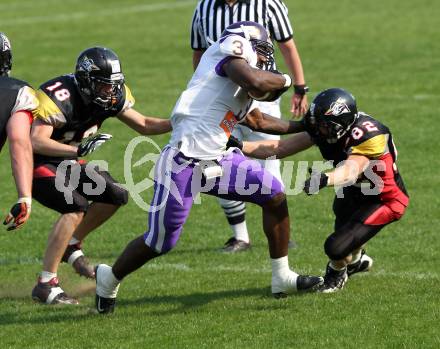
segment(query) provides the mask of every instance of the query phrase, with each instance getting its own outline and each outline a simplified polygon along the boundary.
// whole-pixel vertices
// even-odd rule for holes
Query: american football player
[[[8,138],[11,161],[11,165],[17,191],[18,197],[17,203],[13,205],[3,224],[7,225],[7,230],[13,230],[19,228],[28,220],[31,210],[32,184],[32,172],[33,164],[31,143],[29,134],[33,117],[32,113],[38,105],[38,100],[35,95],[35,92],[26,82],[9,77],[9,74],[12,67],[12,57],[10,41],[5,34],[0,32],[0,97],[1,101],[0,106],[0,151]]]
[[[242,143],[231,138],[229,146],[242,148],[245,154],[260,158],[276,155],[279,159],[297,153],[316,144],[324,159],[332,161],[336,168],[329,172],[313,172],[304,185],[304,191],[309,195],[314,194],[323,188],[329,186],[339,187],[333,205],[335,216],[334,232],[326,239],[324,246],[325,251],[330,260],[327,266],[323,285],[319,288],[324,294],[342,290],[349,276],[355,273],[369,271],[374,260],[365,253],[364,245],[384,227],[402,217],[409,203],[409,198],[396,163],[397,153],[391,132],[386,126],[366,113],[357,110],[355,98],[345,90],[338,88],[332,88],[317,94],[303,120],[302,132],[292,137],[278,141],[248,142]],[[295,131],[302,131],[299,126]]]
[[[272,267],[272,292],[275,297],[282,297],[289,293],[313,289],[323,282],[321,277],[299,275],[289,268],[288,257],[288,246],[290,226],[286,199],[282,184],[255,161],[246,158],[238,151],[226,151],[227,140],[237,122],[245,121],[260,131],[283,132],[284,123],[277,119],[261,114],[257,117],[247,116],[253,101],[250,95],[259,98],[276,98],[291,86],[291,80],[288,75],[261,70],[256,67],[271,63],[273,47],[263,26],[253,22],[238,22],[229,27],[225,34],[205,52],[189,84],[178,100],[172,113],[173,130],[169,144],[162,150],[155,175],[155,190],[149,217],[149,226],[145,233],[130,242],[112,267],[104,264],[98,265],[96,271],[96,307],[99,313],[113,312],[120,281],[126,276],[154,258],[167,253],[176,245],[196,195],[200,192],[229,199],[249,201],[262,207],[263,225],[269,244],[269,251]],[[248,191],[250,187],[260,189]]]
[[[125,81],[118,56],[110,49],[102,47],[93,47],[85,50],[80,54],[76,62],[75,73],[56,77],[42,84],[37,92],[40,103],[31,132],[31,137],[34,150],[34,159],[33,192],[35,199],[43,205],[62,214],[54,225],[50,234],[43,262],[43,270],[32,292],[33,299],[46,304],[78,304],[77,300],[67,295],[59,285],[56,273],[61,260],[70,263],[78,274],[89,278],[94,278],[94,271],[85,258],[81,246],[85,237],[111,217],[119,207],[127,203],[128,194],[107,171],[97,168],[88,169],[87,164],[82,158],[110,139],[110,135],[96,133],[104,121],[111,117],[116,117],[133,129],[144,135],[162,134],[170,131],[171,125],[169,120],[143,116],[133,108],[134,99]],[[99,194],[92,190],[87,192],[83,183],[93,183],[90,177],[90,170],[100,177],[105,184],[103,192]],[[57,179],[64,183],[75,183],[75,175],[77,183],[69,200],[57,186]],[[63,164],[69,165],[62,171]]]

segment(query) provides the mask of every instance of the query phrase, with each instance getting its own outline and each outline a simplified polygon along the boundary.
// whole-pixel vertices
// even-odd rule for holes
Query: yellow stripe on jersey
[[[381,134],[367,140],[364,142],[356,146],[353,146],[350,151],[350,155],[361,155],[365,156],[369,158],[376,158],[384,154],[387,150],[387,135]]]
[[[123,85],[125,86],[125,102],[123,107],[120,113],[134,106],[135,102],[135,100],[130,90],[127,85]]]
[[[56,104],[52,100],[49,96],[40,89],[36,91],[36,95],[39,101],[39,107],[35,110],[33,114],[35,119],[41,120],[55,128],[60,128],[66,123],[66,119],[64,115]]]

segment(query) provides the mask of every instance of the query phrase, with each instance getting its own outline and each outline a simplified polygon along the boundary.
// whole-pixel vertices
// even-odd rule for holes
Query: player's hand
[[[113,137],[109,134],[97,134],[83,140],[81,144],[78,146],[77,153],[79,157],[82,157],[87,155],[93,152],[94,151],[104,143]]]
[[[292,112],[294,118],[297,118],[304,115],[307,111],[308,107],[308,104],[307,95],[299,95],[301,94],[294,93],[291,100],[291,114]]]
[[[310,177],[305,181],[303,191],[308,195],[318,194],[319,190],[327,186],[328,184],[328,177],[325,173],[319,172],[313,172],[311,168],[309,168]]]
[[[31,211],[31,198],[23,197],[18,200],[17,203],[13,205],[10,211],[2,224],[7,225],[7,229],[9,231],[14,230],[20,228],[28,219],[30,215]]]
[[[226,149],[233,148],[239,148],[241,151],[243,147],[243,142],[238,139],[232,135],[231,135],[228,140],[228,141],[226,145]]]

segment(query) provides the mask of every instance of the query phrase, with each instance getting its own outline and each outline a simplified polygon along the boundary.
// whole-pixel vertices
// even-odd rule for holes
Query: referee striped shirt
[[[238,21],[253,21],[263,25],[270,34],[272,40],[280,42],[286,41],[293,37],[293,31],[288,16],[288,10],[282,0],[238,0],[231,7],[223,0],[199,0],[193,16],[191,34],[191,46],[193,50],[204,50],[208,48],[212,42],[216,42],[226,27]]]

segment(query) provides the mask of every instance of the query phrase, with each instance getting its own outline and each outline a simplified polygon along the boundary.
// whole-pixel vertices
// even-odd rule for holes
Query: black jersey
[[[334,167],[340,162],[345,160],[351,155],[361,155],[373,160],[381,161],[384,166],[380,168],[373,164],[371,164],[373,171],[383,180],[383,188],[379,196],[383,200],[390,200],[398,197],[405,205],[408,202],[406,190],[396,165],[397,151],[394,144],[391,132],[387,126],[365,113],[359,111],[359,115],[345,136],[333,144],[329,144],[326,140],[319,137],[315,131],[306,125],[306,130],[311,136],[318,147],[323,157],[327,160],[333,161]],[[357,182],[367,181],[365,177],[361,176]]]
[[[53,127],[52,139],[65,144],[78,145],[82,139],[96,133],[99,128],[107,118],[116,116],[124,110],[134,106],[134,100],[128,87],[124,85],[123,90],[122,98],[110,108],[106,109],[94,103],[85,103],[80,93],[75,80],[74,75],[64,75],[52,79],[41,85],[37,93],[40,104],[36,118],[41,120]],[[49,161],[52,162],[58,162],[69,158],[52,157],[35,154],[35,164]]]
[[[7,124],[11,116],[18,111],[26,111],[33,112],[38,105],[38,101],[35,96],[35,91],[26,82],[9,77],[1,76],[0,81],[0,151],[3,146],[7,138],[6,129]]]

